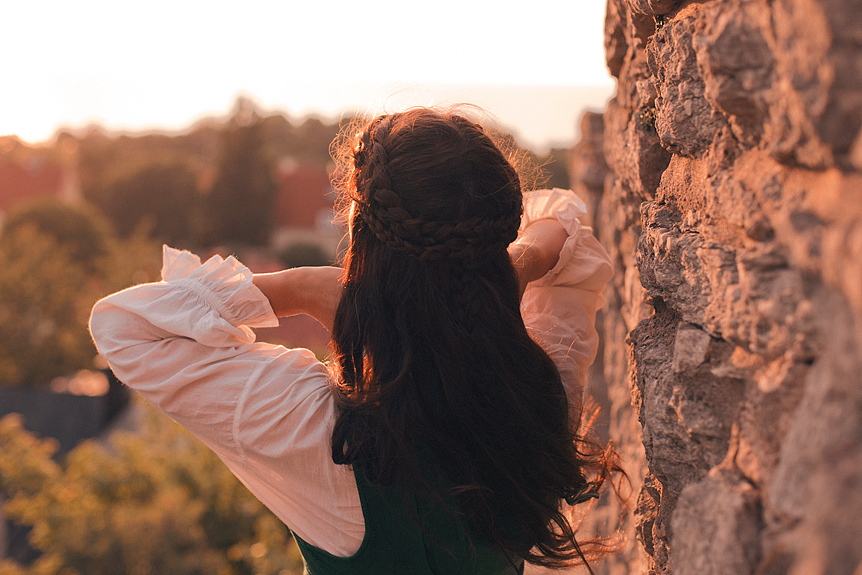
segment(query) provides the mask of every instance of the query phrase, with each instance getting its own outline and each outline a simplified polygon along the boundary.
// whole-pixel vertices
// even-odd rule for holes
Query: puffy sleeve
[[[579,415],[583,402],[583,390],[587,370],[594,360],[598,349],[598,336],[595,326],[595,316],[598,309],[604,305],[603,289],[614,273],[607,253],[592,233],[592,229],[581,224],[578,218],[586,213],[586,206],[574,192],[555,188],[551,190],[541,190],[525,194],[522,229],[538,219],[558,219],[569,235],[561,251],[558,262],[546,275],[528,285],[521,302],[522,316],[533,337],[541,343],[559,368],[568,393],[573,415]]]
[[[266,297],[253,285],[251,272],[235,259],[215,256],[202,264],[195,255],[165,247],[161,282],[138,285],[100,300],[91,312],[90,329],[99,350],[119,378],[202,440],[261,501],[302,537],[310,541],[323,542],[335,553],[357,547],[365,531],[352,472],[331,462],[329,444],[335,412],[327,368],[309,351],[256,342],[253,327],[277,326],[277,319]]]

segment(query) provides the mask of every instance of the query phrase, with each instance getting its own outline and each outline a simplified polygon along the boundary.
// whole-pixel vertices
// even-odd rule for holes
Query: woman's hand
[[[342,294],[342,269],[337,267],[299,267],[271,273],[253,275],[253,282],[268,299],[276,315],[282,317],[304,313],[316,319],[332,332],[335,313]]]
[[[517,240],[510,245],[508,250],[519,279],[520,296],[524,294],[527,284],[542,277],[556,265],[559,259],[559,255],[568,237],[566,230],[556,219],[541,219],[532,223],[522,231]]]

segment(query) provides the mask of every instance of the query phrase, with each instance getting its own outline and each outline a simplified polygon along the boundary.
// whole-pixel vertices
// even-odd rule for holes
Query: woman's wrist
[[[510,245],[509,252],[518,276],[521,295],[523,295],[528,283],[539,279],[556,266],[559,260],[559,255],[568,237],[568,233],[558,220],[549,218],[535,221],[522,231],[517,240]]]
[[[331,331],[336,309],[342,293],[342,269],[334,267],[298,267],[271,273],[253,275],[253,282],[269,301],[276,316],[283,317],[304,313],[315,318]]]

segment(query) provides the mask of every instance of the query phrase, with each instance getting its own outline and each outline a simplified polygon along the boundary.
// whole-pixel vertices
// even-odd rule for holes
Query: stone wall
[[[634,489],[629,504],[628,543],[622,553],[595,567],[597,572],[651,574],[862,575],[862,131],[862,4],[857,0],[608,0],[606,31],[607,63],[619,86],[603,116],[588,113],[582,124],[583,140],[571,151],[573,185],[595,210],[593,225],[617,266],[602,321],[605,345],[589,388],[606,409],[605,429],[621,451]]]

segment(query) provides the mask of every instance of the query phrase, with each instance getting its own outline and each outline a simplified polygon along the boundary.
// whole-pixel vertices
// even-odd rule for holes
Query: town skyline
[[[203,116],[223,114],[238,95],[246,95],[268,110],[282,111],[295,119],[317,114],[328,120],[348,110],[373,113],[397,101],[409,106],[464,102],[482,107],[535,148],[574,142],[575,121],[585,107],[601,109],[614,88],[603,56],[603,3],[576,3],[559,0],[538,0],[527,5],[484,7],[446,0],[430,4],[407,4],[386,0],[371,0],[359,6],[352,3],[287,3],[258,0],[245,3],[241,11],[229,3],[188,0],[178,3],[157,1],[143,5],[119,5],[101,0],[83,0],[72,5],[31,2],[10,5],[0,29],[8,45],[19,47],[21,56],[3,60],[0,71],[8,88],[0,96],[0,135],[15,135],[32,144],[50,139],[60,128],[75,128],[95,122],[111,130],[182,129]],[[586,89],[598,89],[586,103],[580,92]],[[562,54],[575,54],[577,58],[558,58]]]

